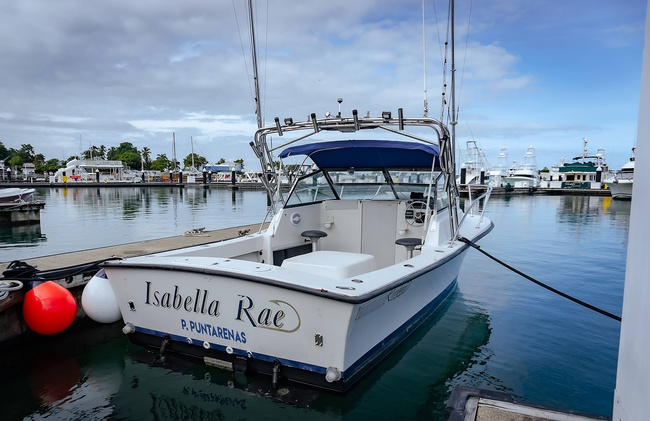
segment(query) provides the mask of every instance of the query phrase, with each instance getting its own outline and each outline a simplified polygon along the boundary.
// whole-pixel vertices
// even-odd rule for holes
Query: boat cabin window
[[[296,183],[295,187],[292,192],[286,203],[287,206],[304,204],[322,201],[332,199],[336,199],[337,197],[331,186],[325,177],[325,174],[321,171],[317,171],[317,172],[301,177]]]
[[[439,172],[408,170],[390,170],[384,171],[379,169],[363,170],[350,169],[346,170],[335,170],[319,171],[300,178],[297,182],[286,203],[287,207],[333,199],[380,200],[425,200],[427,196],[436,197],[438,209],[448,206],[448,198],[443,188],[444,182],[444,175]],[[429,195],[429,188],[430,182],[435,193]]]

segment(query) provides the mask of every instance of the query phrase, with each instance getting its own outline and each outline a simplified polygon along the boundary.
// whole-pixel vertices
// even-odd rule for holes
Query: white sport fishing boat
[[[503,178],[503,184],[508,188],[527,188],[531,190],[537,189],[540,184],[540,179],[535,156],[535,150],[533,146],[529,146],[520,165],[513,164],[507,176]]]
[[[350,117],[335,116],[317,120],[315,113],[305,122],[275,118],[275,125],[263,127],[257,100],[258,129],[251,144],[264,172],[262,180],[269,193],[272,217],[266,230],[219,242],[105,263],[104,268],[110,286],[99,274],[89,282],[81,300],[88,315],[98,314],[85,297],[99,296],[99,308],[115,299],[116,315],[108,308],[99,318],[114,322],[121,315],[125,323],[124,330],[134,342],[158,348],[160,355],[169,351],[205,358],[205,362],[244,373],[256,372],[271,376],[273,387],[281,381],[293,381],[342,392],[357,382],[417,328],[453,294],[469,240],[475,242],[488,233],[494,225],[478,210],[479,199],[485,207],[490,190],[469,204],[463,214],[459,205],[455,171],[454,142],[455,113],[452,71],[451,96],[451,133],[443,122],[427,117],[405,119],[400,108],[395,119],[389,111],[378,117],[360,117],[355,109]],[[275,170],[278,160],[281,168],[311,168],[311,172],[296,176],[285,199],[282,182],[290,177]],[[92,285],[110,290],[103,295],[86,293]],[[288,164],[298,156],[303,162]]]
[[[266,230],[226,241],[105,263],[104,268],[129,334],[134,342],[207,359],[237,371],[263,373],[273,376],[273,384],[285,379],[342,392],[356,382],[439,308],[455,289],[461,264],[469,246],[458,238],[462,237],[475,242],[492,230],[493,224],[476,211],[476,204],[490,192],[475,200],[464,215],[459,208],[450,135],[445,125],[432,118],[402,118],[385,113],[379,118],[359,118],[355,110],[352,118],[311,119],[301,123],[290,121],[259,129],[251,143],[264,169],[274,160],[303,155],[314,164],[314,171],[297,179],[285,201],[277,181],[281,177],[271,170],[264,179],[275,203],[281,202]],[[309,136],[363,131],[364,139],[303,142]],[[368,140],[370,132],[401,134],[410,140]],[[296,133],[295,138],[274,149],[267,148],[269,136],[284,136]],[[407,129],[430,129],[431,139],[408,133]]]
[[[624,200],[631,200],[632,196],[635,165],[635,146],[632,150],[632,155],[627,163],[622,166],[620,170],[604,181],[609,187],[613,199]]]

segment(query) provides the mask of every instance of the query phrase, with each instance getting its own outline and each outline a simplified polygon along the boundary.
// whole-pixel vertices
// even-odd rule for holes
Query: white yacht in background
[[[498,155],[494,166],[490,167],[488,172],[489,178],[488,182],[490,187],[503,187],[504,183],[504,178],[509,174],[507,149],[503,148]]]
[[[587,146],[588,140],[583,137],[583,150],[582,155],[574,157],[571,163],[563,162],[559,169],[559,180],[562,189],[585,189],[598,190],[603,188],[604,179],[609,171],[606,161],[605,152],[604,148],[598,148],[596,154],[589,154]]]
[[[503,180],[505,188],[522,188],[535,189],[539,187],[540,183],[540,178],[536,163],[535,150],[533,146],[529,146],[520,165],[513,164],[509,171],[508,175]]]
[[[633,184],[635,165],[635,146],[632,149],[632,155],[627,163],[622,166],[620,171],[618,171],[604,181],[609,188],[613,199],[629,200],[632,198]]]
[[[60,183],[98,182],[102,183],[117,182],[134,183],[142,181],[142,172],[137,171],[125,168],[122,161],[98,159],[81,160],[74,159],[67,162],[66,167],[58,169],[54,176],[51,176],[51,182]]]
[[[468,140],[466,143],[466,151],[465,158],[460,168],[460,173],[458,177],[458,181],[459,187],[465,187],[468,185],[485,185],[487,178],[487,160],[482,150],[478,146],[476,140]]]

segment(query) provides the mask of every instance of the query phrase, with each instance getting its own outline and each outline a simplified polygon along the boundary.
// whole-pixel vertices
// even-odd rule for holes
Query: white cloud
[[[256,124],[252,97],[247,15],[241,3],[221,2],[156,0],[96,2],[29,0],[8,0],[0,17],[0,55],[3,65],[0,86],[0,141],[12,148],[28,142],[47,156],[71,155],[79,150],[79,138],[113,147],[126,140],[139,147],[149,146],[154,154],[169,151],[172,131],[181,139],[197,138],[208,158],[252,156],[247,147]],[[468,27],[469,3],[458,2],[457,75],[462,82],[461,113],[479,140],[525,137],[525,142],[546,143],[549,132],[572,139],[580,129],[608,136],[634,137],[641,57],[644,0],[628,0],[624,8],[604,0],[568,2],[557,0],[542,3],[502,0],[486,3],[474,2]],[[327,2],[274,1],[269,3],[257,2],[256,20],[263,113],[267,123],[275,116],[301,119],[312,113],[337,112],[336,98],[342,97],[344,114],[354,108],[374,114],[403,107],[409,114],[422,114],[423,98],[421,2],[413,0],[401,2],[332,0]],[[427,77],[430,114],[438,113],[442,81],[439,33],[444,38],[446,5],[436,4],[436,12],[427,4]],[[612,105],[612,74],[628,82],[617,91],[617,108]],[[603,119],[605,108],[617,127]],[[602,60],[602,46],[607,47],[609,60]],[[626,158],[629,148],[625,143],[622,154]],[[471,136],[461,130],[458,136]]]

